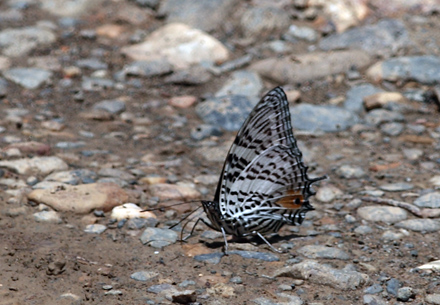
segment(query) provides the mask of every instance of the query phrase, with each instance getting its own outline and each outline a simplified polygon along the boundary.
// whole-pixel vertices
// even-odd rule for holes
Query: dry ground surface
[[[435,144],[410,142],[401,137],[391,137],[384,141],[384,135],[377,130],[372,131],[367,139],[349,130],[337,133],[310,135],[298,134],[297,138],[305,144],[312,155],[311,173],[330,175],[328,180],[318,185],[316,189],[330,183],[344,192],[340,198],[330,203],[319,203],[311,199],[317,211],[310,213],[307,223],[293,234],[286,226],[280,233],[281,238],[271,239],[275,246],[288,242],[293,243],[293,248],[279,255],[280,261],[272,262],[243,258],[237,255],[224,256],[219,264],[200,263],[187,254],[201,246],[211,252],[222,252],[222,239],[207,243],[200,239],[200,231],[185,244],[178,243],[159,249],[143,245],[136,234],[124,227],[111,226],[101,235],[84,233],[84,216],[61,212],[63,224],[39,223],[31,216],[39,207],[28,205],[28,212],[15,218],[0,213],[0,304],[157,304],[170,302],[146,291],[149,286],[164,283],[177,285],[188,279],[196,282],[188,289],[195,289],[200,304],[252,304],[253,299],[264,297],[275,302],[286,302],[277,293],[286,285],[298,284],[286,294],[297,295],[307,304],[363,304],[363,289],[375,283],[386,287],[386,281],[395,277],[404,286],[412,287],[417,294],[407,304],[425,304],[425,294],[440,292],[437,286],[440,280],[436,273],[413,271],[417,266],[440,257],[439,233],[412,232],[398,240],[387,241],[382,238],[383,231],[389,228],[399,231],[386,223],[368,223],[372,229],[371,234],[361,235],[354,232],[355,227],[366,223],[356,216],[356,211],[346,206],[351,200],[362,197],[361,192],[367,188],[395,182],[411,182],[415,187],[414,191],[430,188],[429,179],[439,172],[439,156]],[[139,159],[147,153],[153,153],[159,160],[168,161],[178,158],[182,160],[179,166],[166,168],[161,166],[143,167],[145,174],[156,174],[166,177],[173,175],[179,180],[190,180],[200,174],[219,175],[223,163],[206,161],[195,152],[199,144],[189,138],[190,130],[202,123],[192,108],[181,109],[167,106],[166,99],[179,95],[192,95],[199,97],[220,87],[228,75],[220,75],[206,85],[192,87],[164,84],[161,78],[143,79],[141,88],[128,88],[124,95],[128,96],[127,112],[141,114],[151,120],[151,136],[134,141],[131,123],[118,120],[101,122],[82,118],[79,114],[101,100],[117,96],[113,90],[85,92],[83,102],[74,101],[75,88],[82,86],[77,78],[71,88],[57,88],[57,82],[43,89],[27,90],[11,82],[7,95],[0,104],[0,114],[6,109],[18,107],[30,110],[32,114],[49,113],[51,117],[62,117],[67,128],[60,134],[25,135],[20,124],[7,127],[7,134],[45,143],[52,147],[52,154],[71,154],[78,157],[68,162],[71,169],[113,166],[126,170],[134,169],[137,164],[126,164],[127,159]],[[349,254],[350,260],[318,259],[322,263],[328,263],[339,269],[350,263],[355,265],[357,270],[369,275],[369,283],[355,290],[343,290],[306,281],[299,282],[287,277],[272,278],[273,272],[285,265],[288,260],[301,257],[295,250],[311,243],[341,248]],[[111,73],[119,70],[126,61],[116,50],[119,45],[67,35],[49,48],[39,49],[30,55],[57,55],[67,49],[75,50],[66,57],[69,62],[90,57],[91,50],[103,49]],[[302,101],[321,105],[331,97],[344,95],[349,86],[335,77],[298,86]],[[440,124],[438,109],[435,104],[423,105],[413,103],[420,112],[407,114],[404,120],[409,123],[419,122],[427,126],[427,135]],[[96,134],[94,138],[86,139],[86,149],[109,151],[109,153],[84,156],[80,153],[84,148],[65,150],[54,148],[59,141],[72,141],[65,134],[75,134],[79,130],[86,130]],[[394,162],[390,156],[401,154],[402,147],[423,149],[423,158],[413,161],[402,159],[399,166],[383,171],[369,171],[373,164],[390,163]],[[429,23],[433,26],[422,31],[414,24],[408,24],[408,29],[423,49],[426,38],[438,39],[439,19],[434,15]],[[335,169],[342,164],[356,165],[367,171],[367,176],[354,180],[344,179],[335,174]],[[103,13],[110,9],[108,3],[102,10],[82,19],[84,23],[77,29],[93,29],[102,22]],[[148,283],[132,280],[129,276],[138,270],[154,270],[159,275]],[[27,18],[20,24],[51,18],[32,5],[26,12]],[[225,132],[214,140],[219,147],[232,141],[234,132]],[[226,292],[208,290],[220,283],[225,283],[224,287],[232,287],[234,293],[228,297]],[[399,304],[396,298],[385,291],[378,295],[389,304]],[[176,116],[187,117],[184,126],[173,127]],[[435,161],[434,169],[427,170],[420,166],[422,161]],[[118,295],[106,295],[105,284],[123,293]],[[230,242],[231,249],[248,248],[248,243]],[[7,195],[1,194],[0,206],[3,211],[8,208]],[[257,243],[253,251],[270,252],[266,245]],[[119,131],[127,136],[105,138],[107,133]],[[402,200],[401,192],[390,193],[385,197]],[[205,199],[211,199],[215,191],[215,185],[211,185]],[[350,224],[346,221],[346,214],[354,215],[358,220]],[[30,116],[25,119],[25,124],[36,125],[35,117]],[[4,170],[2,176],[27,179]],[[60,295],[68,293],[81,297],[80,301]],[[242,283],[229,283],[232,277],[241,277]],[[159,219],[166,221],[165,212],[156,211]],[[20,65],[26,58],[13,59],[13,65]],[[98,223],[109,224],[108,213]],[[268,89],[278,84],[266,82],[264,86]],[[332,225],[338,230],[334,231],[322,229]],[[236,56],[244,55],[243,50],[238,50]],[[314,229],[318,234],[307,234]]]

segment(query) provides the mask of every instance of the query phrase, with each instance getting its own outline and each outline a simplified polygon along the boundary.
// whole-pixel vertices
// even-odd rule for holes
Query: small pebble
[[[84,232],[94,234],[100,234],[104,232],[107,228],[105,225],[99,224],[89,224],[91,225],[87,225],[84,231]]]

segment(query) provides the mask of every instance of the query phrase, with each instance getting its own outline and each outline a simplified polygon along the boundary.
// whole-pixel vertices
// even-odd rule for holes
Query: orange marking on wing
[[[277,204],[289,209],[297,209],[301,208],[302,204],[303,204],[304,198],[301,192],[290,190],[289,189],[286,196],[276,202]]]

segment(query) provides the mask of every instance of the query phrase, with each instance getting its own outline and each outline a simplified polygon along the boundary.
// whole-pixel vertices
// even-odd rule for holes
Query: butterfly
[[[302,155],[292,131],[291,118],[288,101],[285,93],[281,87],[276,87],[265,95],[254,108],[240,129],[227,155],[217,187],[213,201],[202,201],[202,206],[209,221],[199,218],[211,229],[222,232],[225,242],[225,253],[228,247],[226,238],[227,234],[239,237],[258,236],[275,251],[279,253],[266,239],[263,235],[278,232],[283,225],[298,225],[303,222],[306,212],[314,209],[309,202],[309,197],[316,193],[310,188],[313,183],[328,178],[324,176],[311,179],[307,176],[308,167],[304,165]]]

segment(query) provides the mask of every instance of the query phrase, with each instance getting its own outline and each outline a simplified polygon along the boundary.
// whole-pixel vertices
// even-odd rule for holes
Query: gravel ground
[[[440,153],[440,32],[439,7],[435,1],[392,2],[366,1],[353,7],[341,0],[318,4],[314,1],[146,1],[105,1],[25,0],[0,2],[0,188],[0,305],[18,304],[440,304],[439,276],[435,268],[417,268],[440,257]],[[200,224],[187,242],[180,242],[183,216],[200,206],[199,199],[212,200],[225,156],[242,122],[264,93],[280,84],[286,91],[290,102],[294,132],[312,176],[329,175],[329,179],[316,184],[317,195],[310,200],[316,210],[308,213],[302,227],[285,227],[269,241],[283,253],[275,253],[259,240],[229,240],[229,254],[223,252],[223,237]],[[197,218],[187,224],[187,234]]]

